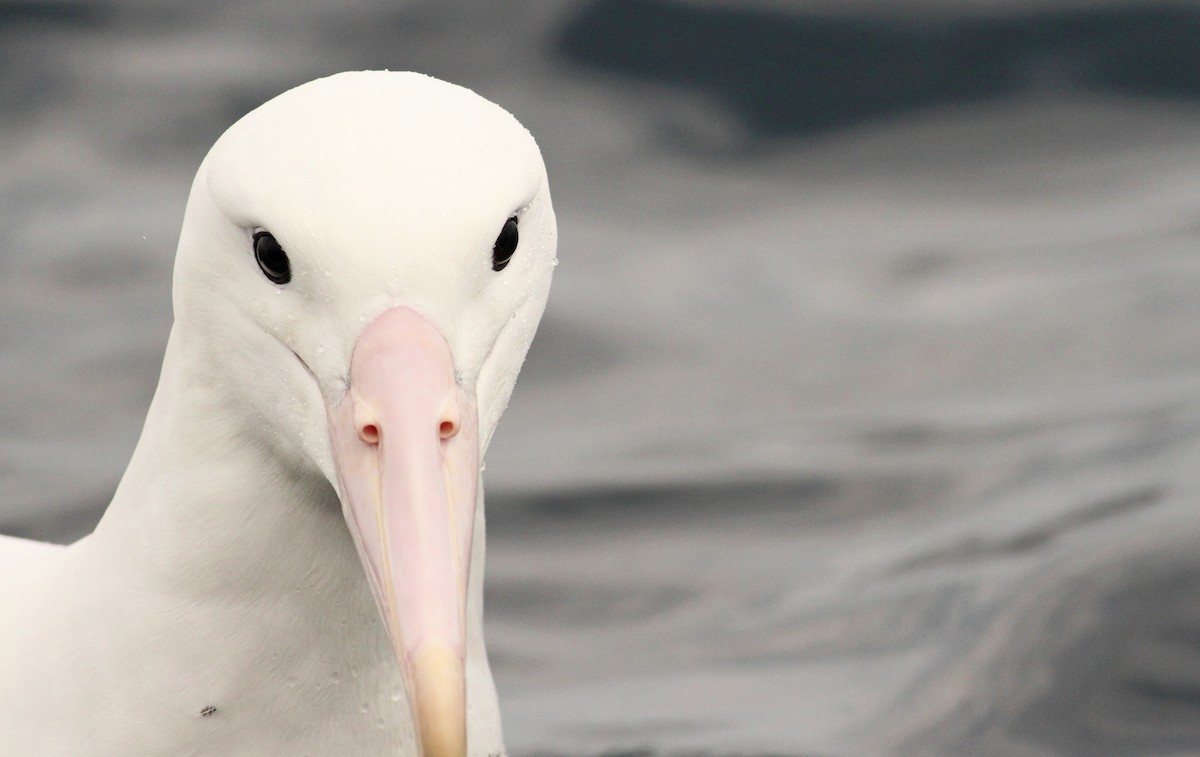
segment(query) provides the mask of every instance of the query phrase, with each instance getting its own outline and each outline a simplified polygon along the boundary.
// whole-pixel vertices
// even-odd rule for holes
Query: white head
[[[238,386],[224,400],[235,419],[255,418],[237,432],[253,434],[298,475],[322,476],[335,486],[406,678],[424,754],[462,754],[464,736],[463,645],[465,602],[479,462],[507,401],[543,309],[555,259],[556,231],[544,167],[534,139],[509,113],[465,89],[413,73],[365,72],[335,75],[288,91],[242,118],[220,138],[201,166],[191,192],[177,259],[174,296],[178,330],[207,354],[212,385]]]

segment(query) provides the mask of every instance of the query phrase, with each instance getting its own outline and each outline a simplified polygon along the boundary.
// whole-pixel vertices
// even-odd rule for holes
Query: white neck
[[[193,367],[203,359],[190,353],[177,325],[168,344],[160,382],[137,447],[116,494],[92,538],[99,548],[114,547],[138,562],[137,572],[151,574],[203,599],[233,587],[267,600],[313,579],[357,579],[358,561],[334,490],[316,471],[293,468],[264,448],[256,431],[266,420],[240,414],[219,383],[202,379],[206,372]]]
[[[24,639],[29,659],[10,681],[34,676],[35,686],[23,686],[28,742],[16,733],[14,747],[0,752],[34,754],[47,733],[56,732],[70,754],[252,753],[257,754],[411,753],[412,734],[402,680],[332,486],[313,470],[299,470],[263,450],[257,430],[262,419],[232,416],[220,382],[200,382],[177,326],[168,345],[160,383],[136,451],[109,508],[94,534],[63,552],[60,570],[29,595],[48,621],[37,628],[42,639]],[[483,507],[480,501],[468,602],[468,694],[472,711],[483,715],[470,723],[469,747],[472,754],[501,752],[498,711],[482,638]],[[8,696],[0,682],[0,703]]]

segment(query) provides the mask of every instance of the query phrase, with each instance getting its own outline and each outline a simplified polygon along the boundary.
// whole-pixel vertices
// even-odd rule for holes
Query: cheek
[[[284,360],[295,364],[280,372],[272,392],[258,392],[258,415],[271,430],[275,449],[280,450],[295,468],[317,468],[323,473],[331,469],[325,405],[320,391],[315,380],[293,355],[288,354]]]
[[[251,319],[260,332],[290,349],[295,350],[298,335],[297,330],[298,319],[285,304],[283,294],[257,292],[241,304],[246,308]]]
[[[485,452],[496,425],[507,406],[519,372],[529,348],[545,305],[547,290],[543,289],[523,303],[505,323],[491,345],[490,350],[482,362],[476,385],[481,431],[481,449]]]

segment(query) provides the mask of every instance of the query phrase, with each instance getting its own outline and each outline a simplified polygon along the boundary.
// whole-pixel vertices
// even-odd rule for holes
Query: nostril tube
[[[457,399],[451,399],[442,406],[440,417],[440,421],[438,425],[438,433],[441,440],[446,441],[458,434],[460,425],[460,417]]]
[[[378,445],[380,440],[380,428],[375,416],[362,402],[355,402],[354,422],[358,437],[363,442],[370,445]]]

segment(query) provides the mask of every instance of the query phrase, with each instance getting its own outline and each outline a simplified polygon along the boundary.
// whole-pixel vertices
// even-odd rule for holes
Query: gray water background
[[[466,85],[512,110],[542,143],[561,231],[560,266],[547,316],[488,459],[489,529],[487,629],[513,754],[1200,755],[1200,5],[1193,3],[848,0],[801,2],[207,2],[0,2],[0,531],[65,542],[89,531],[107,503],[138,435],[170,324],[170,264],[191,175],[211,143],[235,118],[287,87],[342,69],[415,69]]]

